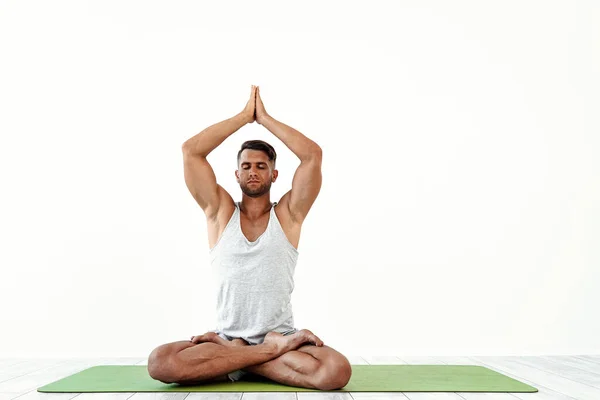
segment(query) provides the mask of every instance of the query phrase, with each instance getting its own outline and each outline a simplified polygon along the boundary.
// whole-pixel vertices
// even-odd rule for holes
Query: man
[[[166,383],[192,384],[238,380],[247,373],[260,375],[286,385],[325,390],[337,389],[346,385],[352,373],[350,364],[345,356],[328,346],[308,329],[295,329],[290,300],[293,287],[293,275],[297,260],[301,226],[321,188],[321,148],[298,131],[272,118],[265,110],[258,87],[252,86],[250,98],[243,111],[231,118],[210,126],[183,144],[185,182],[194,198],[206,214],[208,229],[211,265],[218,284],[217,314],[218,330],[192,337],[190,341],[180,341],[162,345],[153,350],[148,359],[148,371],[151,377]],[[272,146],[263,141],[246,141],[238,154],[238,170],[234,172],[242,191],[242,202],[235,202],[226,190],[216,183],[215,173],[205,157],[227,138],[244,125],[255,121],[264,126],[288,146],[302,162],[293,176],[292,188],[277,203],[270,202],[270,186],[277,180],[276,153]]]

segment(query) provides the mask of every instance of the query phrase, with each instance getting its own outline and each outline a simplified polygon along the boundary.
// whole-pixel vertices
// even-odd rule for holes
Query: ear
[[[239,170],[236,170],[235,173],[236,179],[238,182],[239,184]]]
[[[278,176],[278,170],[275,169],[273,172],[273,176],[272,181],[275,182]]]

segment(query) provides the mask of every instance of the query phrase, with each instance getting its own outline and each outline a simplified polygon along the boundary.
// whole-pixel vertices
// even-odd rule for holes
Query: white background
[[[86,2],[0,1],[0,182],[0,357],[146,356],[161,343],[185,340],[214,328],[214,294],[209,274],[206,218],[184,184],[181,144],[198,132],[243,110],[252,84],[259,85],[267,112],[317,142],[323,149],[323,187],[303,227],[292,303],[297,327],[310,329],[328,345],[346,354],[457,355],[591,354],[600,352],[600,211],[600,138],[600,7],[597,1],[543,1],[295,2],[263,1],[211,2],[106,1]],[[244,140],[263,139],[276,147],[280,177],[272,189],[272,202],[289,190],[298,159],[278,138],[256,123],[241,128],[208,156],[220,183],[239,201],[242,195],[234,175],[237,151]]]

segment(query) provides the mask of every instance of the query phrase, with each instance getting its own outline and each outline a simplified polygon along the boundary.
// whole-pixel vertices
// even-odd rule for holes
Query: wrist
[[[249,116],[242,112],[233,117],[233,119],[235,119],[239,122],[243,124],[246,124],[250,122],[250,120]]]
[[[273,356],[278,356],[282,355],[287,352],[287,350],[280,346],[276,344],[272,343],[262,343],[261,345],[265,347],[269,353],[270,352]]]
[[[257,117],[257,122],[262,125],[269,122],[273,120],[273,119],[269,114],[265,114],[258,118]]]

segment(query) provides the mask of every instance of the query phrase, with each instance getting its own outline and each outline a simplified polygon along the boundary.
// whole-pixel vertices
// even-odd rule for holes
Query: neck
[[[240,204],[240,211],[249,219],[257,219],[264,215],[265,213],[269,212],[272,206],[270,198],[270,192],[256,198],[250,197],[245,194],[242,194],[242,200]]]

